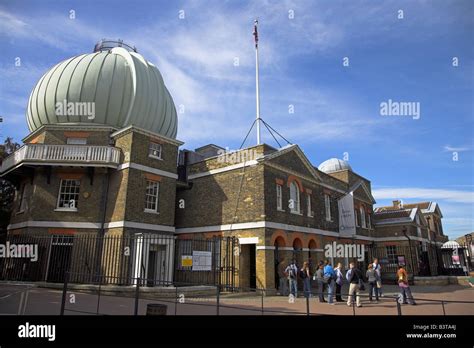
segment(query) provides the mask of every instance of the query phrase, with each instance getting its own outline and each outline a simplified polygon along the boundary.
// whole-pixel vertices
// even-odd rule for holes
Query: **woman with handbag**
[[[376,272],[373,267],[373,264],[369,264],[368,269],[366,273],[366,275],[369,285],[369,301],[372,302],[373,294],[374,293],[375,293],[376,303],[378,303],[379,298],[377,284],[377,276]]]

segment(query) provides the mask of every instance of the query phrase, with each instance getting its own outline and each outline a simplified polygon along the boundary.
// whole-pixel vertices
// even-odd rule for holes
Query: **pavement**
[[[310,298],[308,303],[304,297],[299,297],[292,301],[286,296],[262,296],[256,293],[228,294],[222,294],[219,298],[219,307],[216,296],[186,297],[180,294],[178,300],[167,298],[151,299],[139,298],[138,315],[145,315],[148,303],[159,303],[167,305],[167,315],[283,315],[287,314],[300,315],[306,315],[309,308],[310,315],[397,315],[398,311],[395,299],[398,293],[398,287],[387,284],[384,288],[385,297],[380,298],[379,303],[369,302],[367,296],[367,291],[362,292],[362,308],[349,306],[344,302],[333,305],[318,302],[317,298]],[[412,292],[417,302],[417,306],[405,305],[401,306],[402,315],[474,315],[474,288],[457,285],[446,285],[444,286],[411,286]],[[0,315],[15,315],[23,303],[25,315],[59,315],[62,301],[62,291],[48,288],[40,288],[33,285],[0,283]],[[130,297],[107,296],[90,293],[83,293],[76,291],[68,291],[65,315],[133,315],[135,306],[135,299]],[[448,301],[470,301],[473,303],[452,303]],[[25,295],[21,296],[28,287],[28,295],[25,303]],[[346,299],[347,290],[343,288],[343,298]]]

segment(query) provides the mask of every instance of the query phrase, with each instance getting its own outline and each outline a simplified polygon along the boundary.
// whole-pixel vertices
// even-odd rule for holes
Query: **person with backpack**
[[[408,279],[408,274],[403,265],[400,264],[396,275],[400,291],[400,296],[404,304],[410,303],[412,305],[416,305],[409,286]]]
[[[303,281],[303,286],[304,296],[306,297],[310,297],[311,295],[311,273],[310,269],[309,262],[304,262],[303,265],[302,269],[300,271],[300,277]]]
[[[326,260],[324,268],[324,280],[326,284],[327,282],[328,292],[328,304],[333,305],[334,305],[334,301],[333,299],[334,295],[334,291],[336,276],[336,274],[329,260]]]
[[[289,283],[290,295],[294,296],[294,298],[297,298],[297,279],[298,269],[296,265],[296,261],[293,259],[290,264],[289,264],[285,270],[285,274],[287,274],[288,279]]]
[[[374,293],[375,293],[376,303],[378,303],[379,297],[377,285],[377,274],[373,267],[373,264],[369,264],[368,269],[366,273],[366,275],[369,285],[369,301],[372,302],[373,294]]]
[[[349,289],[347,305],[351,306],[354,299],[354,295],[356,298],[356,303],[357,307],[362,307],[359,294],[362,289],[363,285],[362,272],[356,267],[354,262],[349,263],[349,269],[346,274],[346,278],[349,283]]]
[[[343,283],[344,281],[344,277],[342,271],[342,264],[340,263],[338,263],[336,268],[334,269],[336,274],[336,278],[335,282],[336,288],[336,302],[344,302],[344,301],[341,296],[341,292]]]
[[[376,273],[377,277],[378,278],[376,283],[379,297],[383,297],[382,284],[381,270],[381,266],[379,263],[377,258],[374,258],[373,263],[373,268]],[[375,291],[374,294],[375,296]]]
[[[324,282],[324,269],[323,271],[324,266],[322,261],[318,263],[318,268],[313,278],[317,281],[318,291],[319,302],[324,303],[322,302],[326,302],[324,298],[324,293],[326,284]]]

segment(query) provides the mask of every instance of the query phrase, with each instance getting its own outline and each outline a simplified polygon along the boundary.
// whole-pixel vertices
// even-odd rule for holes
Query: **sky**
[[[185,142],[183,148],[192,149],[210,143],[233,149],[239,148],[255,117],[255,53],[252,33],[254,18],[259,20],[260,98],[262,118],[292,143],[298,144],[315,166],[331,157],[348,159],[354,171],[370,180],[377,206],[390,204],[393,198],[409,203],[432,200],[440,203],[445,233],[452,238],[474,231],[474,80],[474,0],[395,1],[326,0],[314,1],[152,1],[138,0],[123,2],[102,0],[60,1],[16,1],[0,0],[0,116],[0,142],[9,136],[20,142],[28,133],[25,112],[30,92],[42,75],[55,64],[73,56],[90,52],[100,39],[122,39],[158,67],[180,113],[177,139]],[[419,115],[412,110],[408,115],[383,114],[380,106],[389,101],[419,107]],[[278,146],[268,132],[262,131],[263,140],[274,147]],[[254,130],[244,146],[257,143]]]

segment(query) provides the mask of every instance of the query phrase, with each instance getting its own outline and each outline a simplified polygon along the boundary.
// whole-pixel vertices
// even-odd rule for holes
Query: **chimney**
[[[400,209],[403,208],[403,204],[401,200],[394,200],[393,203],[393,207]]]

